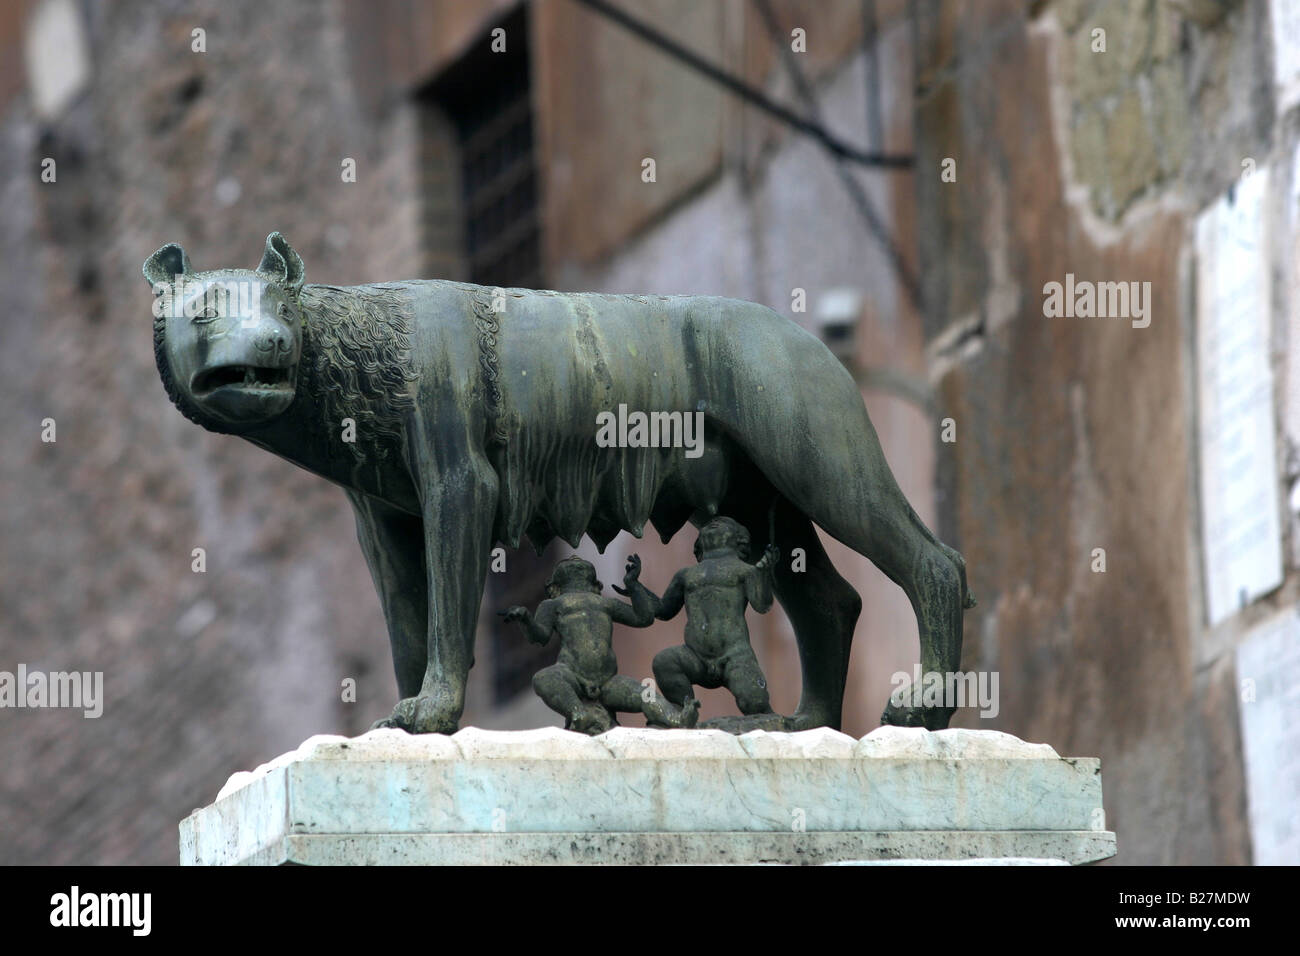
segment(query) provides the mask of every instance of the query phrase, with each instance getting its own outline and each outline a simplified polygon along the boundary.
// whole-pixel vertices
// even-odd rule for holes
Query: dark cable
[[[912,156],[863,151],[838,139],[818,123],[805,119],[744,82],[705,60],[664,34],[604,0],[575,0],[695,70],[743,100],[817,140],[834,155],[864,166],[900,169],[912,168],[914,161]]]
[[[922,304],[919,282],[908,265],[901,251],[892,239],[861,184],[841,162],[835,161],[835,167],[843,185],[872,236],[882,249],[906,294],[919,311]],[[820,119],[820,108],[813,90],[789,47],[784,42],[769,0],[752,0],[758,10],[772,39],[782,54],[782,59],[794,86],[807,111],[816,119]]]

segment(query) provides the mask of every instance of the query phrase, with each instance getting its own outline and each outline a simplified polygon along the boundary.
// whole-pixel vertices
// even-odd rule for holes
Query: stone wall
[[[932,376],[961,436],[939,459],[944,521],[965,552],[982,605],[968,616],[965,666],[1000,671],[1005,700],[997,726],[1070,752],[1103,755],[1110,825],[1119,835],[1120,863],[1239,863],[1251,860],[1231,647],[1250,624],[1295,602],[1299,580],[1289,560],[1284,586],[1217,630],[1232,634],[1207,655],[1196,471],[1192,218],[1241,177],[1244,159],[1291,161],[1295,123],[1274,122],[1268,4],[1219,4],[1227,13],[1203,23],[1170,2],[930,4],[918,16],[918,189]],[[1069,274],[1099,281],[1150,281],[1152,322],[1141,329],[1124,320],[1045,317],[1043,286]],[[957,182],[944,183],[937,172],[944,157],[957,158]],[[1105,572],[1095,569],[1097,548],[1105,550]]]

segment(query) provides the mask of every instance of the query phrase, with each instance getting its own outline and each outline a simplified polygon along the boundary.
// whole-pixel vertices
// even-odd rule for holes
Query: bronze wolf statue
[[[839,726],[851,643],[862,600],[830,564],[813,524],[868,558],[907,593],[918,619],[922,670],[947,674],[960,668],[963,608],[971,604],[963,558],[934,537],[913,511],[889,469],[854,380],[817,338],[764,306],[718,297],[567,294],[428,280],[347,287],[305,285],[303,260],[278,232],[270,234],[257,270],[193,271],[182,247],[166,244],[144,262],[144,275],[154,289],[154,344],[158,369],[169,397],[183,414],[209,430],[240,436],[343,487],[355,510],[359,538],[385,612],[401,700],[383,724],[417,732],[455,732],[461,713],[490,551],[498,541],[515,548],[525,534],[538,549],[557,536],[575,547],[585,533],[602,549],[624,528],[639,537],[648,520],[666,542],[685,524],[725,513],[749,528],[753,554],[762,554],[773,533],[782,552],[773,587],[796,632],[802,667],[802,694],[793,727]],[[596,441],[598,415],[627,410],[692,416],[704,428],[700,446],[690,450],[630,438],[614,448]],[[886,706],[885,723],[945,728],[953,710],[909,696]],[[807,566],[797,571],[787,556],[802,548]]]

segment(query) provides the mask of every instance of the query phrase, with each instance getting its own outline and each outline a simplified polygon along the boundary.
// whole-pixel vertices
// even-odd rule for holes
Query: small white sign
[[[1254,629],[1237,649],[1237,670],[1243,751],[1251,835],[1255,865],[1300,865],[1300,610],[1279,615]]]
[[[1198,393],[1201,491],[1207,607],[1210,623],[1215,625],[1282,582],[1281,530],[1273,403],[1273,381],[1269,352],[1271,313],[1268,230],[1265,209],[1268,179],[1267,170],[1261,169],[1242,178],[1231,192],[1198,217],[1196,228]]]
[[[1282,304],[1287,327],[1286,338],[1287,345],[1284,399],[1282,412],[1286,454],[1293,455],[1300,451],[1300,145],[1292,155],[1290,189],[1285,199],[1285,215],[1281,217],[1283,227],[1280,241],[1275,244],[1282,258],[1281,271],[1284,277]],[[1287,493],[1287,505],[1292,531],[1292,564],[1300,564],[1300,479],[1292,477]],[[1294,460],[1288,459],[1284,463],[1287,474],[1293,476]]]
[[[1279,115],[1300,101],[1300,0],[1270,0],[1274,55],[1274,74],[1277,102],[1277,111]]]

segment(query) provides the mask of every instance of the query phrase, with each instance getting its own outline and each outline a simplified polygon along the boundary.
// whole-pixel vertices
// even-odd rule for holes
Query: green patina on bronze
[[[790,727],[838,726],[859,596],[835,571],[818,540],[813,524],[870,559],[909,595],[919,623],[922,670],[948,673],[960,667],[963,607],[971,605],[961,555],[939,542],[914,513],[889,470],[854,380],[818,339],[764,306],[718,297],[567,294],[427,280],[343,288],[305,285],[303,261],[278,232],[270,235],[259,268],[194,272],[179,245],[166,245],[144,262],[144,275],[156,291],[155,345],[159,369],[170,398],[184,414],[210,430],[238,435],[344,487],[356,511],[358,535],[386,614],[401,700],[385,723],[415,732],[452,732],[458,726],[490,550],[497,541],[516,548],[525,536],[539,549],[556,536],[576,546],[585,533],[602,549],[623,529],[639,536],[650,521],[665,542],[685,525],[727,514],[747,529],[755,554],[774,542],[787,554],[803,549],[804,570],[776,562],[771,587],[793,624],[800,652],[803,693]],[[703,453],[689,458],[680,447],[602,447],[595,441],[597,416],[622,406],[647,412],[703,413]],[[941,728],[952,709],[889,704],[885,722]],[[230,295],[199,309],[221,287],[251,290],[245,309]]]

